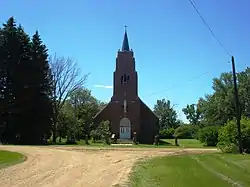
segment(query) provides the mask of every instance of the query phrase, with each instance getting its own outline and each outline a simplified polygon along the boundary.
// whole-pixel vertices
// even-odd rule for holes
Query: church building
[[[138,95],[138,75],[135,66],[135,60],[133,51],[129,48],[129,44],[128,40],[127,31],[125,30],[124,38],[122,46],[122,49],[118,51],[115,70],[113,74],[113,95],[109,103],[102,110],[98,112],[94,118],[94,123],[99,125],[101,121],[108,120],[110,121],[110,127],[112,134],[115,134],[118,139],[132,139],[134,133],[135,131],[137,135],[137,139],[139,143],[148,143],[150,144],[154,142],[154,137],[158,134],[159,128],[159,121],[157,117],[150,109],[140,98]]]

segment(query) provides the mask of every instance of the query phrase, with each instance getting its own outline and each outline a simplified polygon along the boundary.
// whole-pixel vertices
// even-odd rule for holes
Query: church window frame
[[[124,73],[121,77],[120,79],[120,83],[123,84],[128,84],[130,79],[130,75],[128,73]]]

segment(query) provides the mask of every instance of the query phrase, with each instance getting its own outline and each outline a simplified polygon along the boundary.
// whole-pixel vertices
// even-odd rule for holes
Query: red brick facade
[[[140,143],[153,143],[155,134],[158,134],[158,119],[154,113],[141,100],[138,95],[138,75],[135,68],[135,61],[133,53],[129,48],[127,36],[127,33],[125,32],[124,40],[122,50],[118,52],[116,60],[116,67],[115,71],[113,75],[113,95],[110,101],[107,106],[96,115],[94,120],[97,125],[104,120],[109,120],[111,124],[111,130],[118,138],[123,139],[132,139],[133,132],[137,132],[137,138]]]

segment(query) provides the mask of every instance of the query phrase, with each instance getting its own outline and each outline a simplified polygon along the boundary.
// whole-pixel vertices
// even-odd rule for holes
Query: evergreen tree
[[[0,65],[1,71],[0,77],[1,93],[2,97],[1,101],[1,105],[3,109],[1,117],[2,117],[2,122],[5,127],[1,138],[6,140],[5,141],[10,143],[14,143],[18,133],[17,130],[17,119],[15,114],[18,110],[14,107],[14,103],[16,96],[16,92],[15,81],[19,79],[17,79],[17,72],[19,59],[20,43],[17,29],[14,18],[10,17],[6,24],[3,24],[3,27],[1,31],[1,40],[0,55],[1,67]]]
[[[40,138],[35,140],[42,144],[43,139],[48,136],[51,129],[52,123],[52,116],[53,114],[51,98],[52,96],[52,77],[48,61],[48,51],[46,47],[42,42],[39,35],[38,31],[32,36],[31,54],[33,66],[33,74],[33,87],[34,91],[33,110],[34,115],[33,116],[34,126],[33,124],[34,133],[33,131],[34,138]]]
[[[16,72],[16,76],[17,80],[15,82],[15,88],[16,96],[14,105],[15,109],[19,109],[16,113],[17,117],[18,120],[16,125],[18,130],[19,138],[18,143],[24,144],[25,143],[29,143],[30,137],[32,133],[32,121],[33,120],[29,119],[33,117],[32,105],[30,105],[30,103],[34,103],[30,91],[30,84],[33,78],[32,76],[32,72],[31,51],[31,42],[29,37],[25,32],[21,26],[20,25],[17,29],[20,43],[20,48],[19,57],[18,68]]]
[[[0,29],[0,140],[1,142],[1,137],[5,126],[4,123],[3,115],[4,113],[3,114],[4,106],[4,97],[3,93],[4,95],[5,78],[6,77],[5,74],[5,69],[2,57],[2,48],[4,41],[3,32],[1,28]]]
[[[0,92],[1,116],[0,123],[5,127],[1,138],[4,142],[9,143],[34,144],[39,144],[43,143],[45,134],[49,133],[51,126],[52,111],[51,96],[52,92],[51,85],[51,74],[47,58],[48,58],[47,48],[42,42],[37,31],[33,36],[31,41],[29,37],[25,32],[21,26],[16,26],[14,18],[12,16],[0,31]]]

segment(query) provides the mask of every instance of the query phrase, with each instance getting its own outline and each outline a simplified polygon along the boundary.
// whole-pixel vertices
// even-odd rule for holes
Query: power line
[[[189,0],[190,3],[197,13],[201,19],[203,23],[207,28],[210,32],[211,34],[220,46],[224,51],[225,53],[231,57],[233,55],[230,55],[230,54],[222,43],[219,39],[215,34],[206,21],[198,9],[195,5],[193,0]],[[178,85],[175,85],[175,86],[155,92],[151,93],[145,97],[151,96],[165,91],[168,91],[174,88],[178,87]],[[190,82],[199,78],[208,73],[209,72],[204,72],[204,73],[193,78],[189,80],[186,81],[189,82]]]
[[[171,90],[179,86],[183,86],[181,85],[172,85],[174,86],[165,89],[154,92],[147,95],[144,97],[147,97],[161,93],[167,91]],[[209,72],[205,72],[192,78],[186,81],[187,82],[191,82],[195,80],[200,78],[208,73]]]
[[[220,40],[219,39],[215,34],[204,18],[198,9],[195,5],[193,1],[191,0],[189,0],[190,3],[197,13],[201,19],[203,23],[207,28],[215,39],[220,46],[224,51],[225,53],[231,57],[232,56],[227,50]]]
[[[199,11],[196,7],[192,0],[189,0],[189,1],[198,14],[202,20],[204,24],[209,30],[212,35],[216,40],[218,43],[226,53],[227,54],[232,57],[232,69],[233,73],[234,91],[235,99],[236,111],[235,109],[236,115],[236,122],[238,134],[239,150],[240,153],[243,153],[243,149],[241,133],[241,127],[240,123],[241,117],[240,105],[238,93],[237,80],[235,69],[235,66],[234,57],[227,51],[225,47],[215,35],[214,33],[205,20]]]

